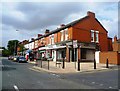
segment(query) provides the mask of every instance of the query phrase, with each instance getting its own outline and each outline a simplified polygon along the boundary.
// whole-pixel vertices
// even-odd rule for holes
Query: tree
[[[9,50],[5,49],[3,50],[2,51],[2,56],[7,57],[11,54],[10,53]]]
[[[16,55],[17,54],[17,50],[18,42],[20,41],[16,40],[10,40],[9,42],[8,40],[8,45],[7,45],[9,53],[11,54],[9,55]]]

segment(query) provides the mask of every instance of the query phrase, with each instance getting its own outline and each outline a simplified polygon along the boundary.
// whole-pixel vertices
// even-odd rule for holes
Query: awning
[[[46,48],[49,49],[59,49],[66,48],[66,46],[55,46],[51,48]]]
[[[32,52],[32,50],[26,50],[26,53],[28,53]]]
[[[55,45],[50,47],[48,46],[39,48],[39,50],[46,50],[55,49],[59,49],[66,48],[66,46],[57,46]]]
[[[40,48],[38,49],[40,50],[45,50],[49,47],[42,47]]]
[[[45,52],[45,50],[40,50],[37,52],[41,53]]]

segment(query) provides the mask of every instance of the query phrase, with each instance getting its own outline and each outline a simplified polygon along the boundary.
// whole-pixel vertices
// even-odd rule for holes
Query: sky
[[[108,32],[109,37],[113,37],[112,38],[116,35],[118,36],[118,4],[117,0],[115,0],[115,2],[108,1],[106,2],[99,2],[96,0],[92,0],[88,2],[89,1],[85,0],[85,2],[81,2],[70,0],[70,2],[55,2],[57,1],[47,2],[49,1],[43,2],[35,0],[30,0],[26,2],[21,0],[9,0],[9,2],[6,0],[5,0],[0,3],[0,11],[1,21],[0,25],[2,30],[1,32],[2,36],[1,35],[0,37],[2,37],[2,46],[7,47],[7,44],[9,40],[13,40],[16,39],[20,41],[27,39],[36,38],[37,36],[37,34],[44,34],[44,32],[47,28],[48,29],[51,31],[56,29],[59,25],[63,24],[67,24],[77,19],[79,19],[87,15],[87,11],[90,11],[95,13],[96,17],[100,22],[106,29]]]

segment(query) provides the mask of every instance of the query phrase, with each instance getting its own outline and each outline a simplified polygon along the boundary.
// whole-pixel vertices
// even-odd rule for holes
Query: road
[[[63,74],[55,74],[43,71],[33,70],[29,69],[33,66],[33,64],[25,63],[21,63],[13,62],[9,60],[5,59],[2,59],[2,64],[3,66],[1,72],[2,70],[2,89],[117,89],[118,87],[118,71],[116,70],[100,72],[90,73],[81,73]]]

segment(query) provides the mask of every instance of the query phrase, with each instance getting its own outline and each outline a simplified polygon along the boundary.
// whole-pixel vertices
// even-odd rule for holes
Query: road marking
[[[100,84],[100,86],[103,86],[103,84]]]
[[[55,75],[57,74],[53,74],[51,75]]]
[[[60,77],[60,75],[55,75],[58,77]]]
[[[82,81],[84,82],[86,80],[83,79]]]
[[[16,91],[19,91],[18,87],[15,85],[13,86]]]
[[[40,70],[32,69],[34,68],[30,68],[28,69],[38,72],[42,72]]]
[[[95,82],[92,82],[92,84],[95,84]]]
[[[113,88],[111,86],[108,88]]]

